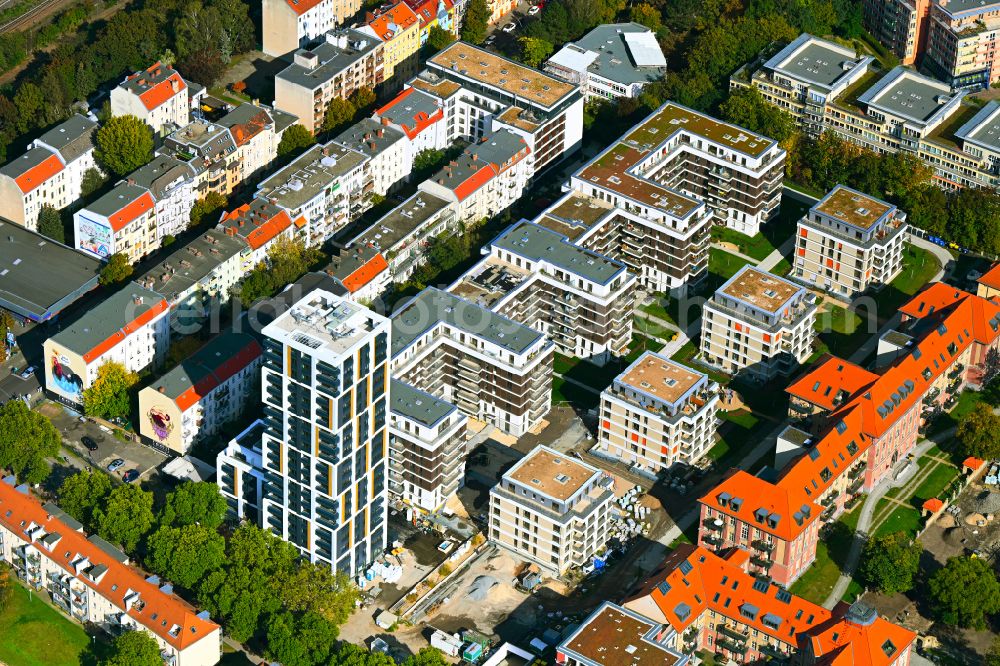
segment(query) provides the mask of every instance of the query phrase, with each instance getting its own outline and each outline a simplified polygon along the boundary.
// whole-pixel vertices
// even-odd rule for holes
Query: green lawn
[[[19,584],[15,584],[9,606],[0,613],[0,660],[8,666],[77,666],[80,662],[80,656],[90,645],[91,639],[80,625],[66,618],[35,593],[29,600],[29,592]]]
[[[723,226],[716,226],[712,228],[711,235],[713,239],[719,242],[725,242],[735,244],[741,253],[760,261],[770,255],[776,248],[762,232],[752,237]]]

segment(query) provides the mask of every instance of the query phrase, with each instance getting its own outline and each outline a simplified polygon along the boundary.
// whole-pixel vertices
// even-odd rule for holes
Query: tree
[[[485,39],[488,26],[491,16],[491,12],[486,0],[470,0],[466,11],[461,30],[461,36],[463,40],[471,43],[477,45],[481,44]]]
[[[128,553],[133,552],[141,538],[147,534],[154,523],[153,504],[153,495],[134,484],[123,484],[113,489],[104,504],[95,508],[94,515],[99,535],[111,542],[119,545]]]
[[[337,647],[335,652],[331,656],[327,666],[396,666],[396,661],[390,656],[379,651],[372,652],[354,644],[342,642]]]
[[[864,548],[860,572],[867,586],[878,589],[885,594],[891,594],[908,591],[912,589],[923,549],[922,545],[904,532],[897,532],[883,536],[870,538]]]
[[[37,232],[57,242],[65,244],[65,230],[60,212],[51,205],[45,204],[40,207],[37,225]]]
[[[23,401],[14,399],[0,406],[0,467],[12,469],[20,481],[34,484],[39,483],[47,477],[49,472],[47,458],[57,455],[61,445],[60,434],[47,417],[28,408]]]
[[[226,66],[220,51],[214,48],[203,48],[191,53],[177,64],[177,68],[186,79],[195,81],[207,87],[213,85],[225,70]]]
[[[101,666],[162,666],[163,662],[157,642],[150,634],[143,630],[132,630],[121,634],[113,640],[109,656],[101,662]]]
[[[126,418],[130,412],[130,390],[138,381],[138,375],[127,370],[124,365],[118,362],[107,360],[98,369],[97,376],[92,385],[83,391],[84,410],[87,415],[102,418]]]
[[[99,283],[103,286],[111,286],[123,282],[133,274],[133,268],[125,254],[121,253],[116,253],[109,256],[107,262],[102,268],[99,277]]]
[[[82,178],[81,193],[81,198],[86,199],[102,188],[107,180],[104,176],[98,169],[91,167],[85,171]]]
[[[110,476],[102,472],[88,470],[79,472],[65,479],[58,491],[58,503],[61,508],[74,518],[89,527],[95,524],[94,517],[95,509],[106,501],[112,490],[112,484]]]
[[[277,155],[279,158],[290,154],[297,154],[315,143],[315,138],[305,127],[300,124],[294,124],[285,130],[277,148]]]
[[[350,101],[342,98],[334,97],[329,102],[325,112],[322,128],[325,132],[332,133],[336,133],[355,118],[356,109]]]
[[[181,527],[162,526],[148,538],[146,564],[149,569],[160,574],[186,588],[191,589],[210,572],[221,568],[225,561],[225,540],[214,528],[192,524]]]
[[[928,582],[928,588],[933,607],[942,621],[947,624],[982,630],[986,628],[986,616],[1000,611],[1000,583],[990,565],[982,558],[959,556],[950,558],[944,567],[933,574]]]
[[[164,506],[161,512],[160,521],[161,525],[174,526],[199,525],[215,530],[224,520],[228,506],[215,483],[187,481],[178,486],[175,490],[167,494]]]
[[[453,34],[437,25],[433,25],[428,34],[428,38],[426,44],[427,49],[433,53],[435,53],[443,49],[453,42],[455,38]]]
[[[96,148],[95,157],[105,170],[120,177],[124,177],[149,162],[152,157],[153,145],[152,129],[144,122],[132,115],[113,116],[97,130],[95,137]]]
[[[639,3],[631,7],[629,13],[630,20],[645,26],[656,32],[662,27],[662,20],[660,12],[650,4],[644,3]]]
[[[214,191],[210,191],[202,198],[196,201],[189,214],[191,227],[197,226],[204,222],[213,223],[218,222],[221,212],[227,205],[227,199],[222,195]]]
[[[286,607],[290,610],[316,613],[334,625],[341,625],[348,619],[359,596],[359,592],[347,575],[338,569],[332,571],[328,566],[302,561],[281,588],[281,597]]]
[[[552,54],[554,47],[552,43],[540,38],[532,37],[520,37],[518,41],[519,43],[522,61],[532,67],[538,67]]]
[[[962,446],[963,454],[969,456],[974,456],[985,460],[1000,457],[1000,416],[994,414],[992,408],[988,405],[980,403],[958,424],[956,435]]]

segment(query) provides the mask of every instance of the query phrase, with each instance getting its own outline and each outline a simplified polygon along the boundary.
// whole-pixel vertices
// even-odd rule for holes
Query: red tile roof
[[[231,356],[223,359],[220,364],[213,369],[192,386],[178,396],[174,402],[182,412],[199,402],[205,396],[249,365],[263,353],[262,347],[256,339],[251,339],[245,346],[237,351]]]
[[[134,592],[138,593],[141,609],[135,604],[127,611],[127,615],[177,649],[182,650],[209,636],[220,629],[216,623],[198,617],[195,609],[173,594],[162,591],[156,583],[147,581],[144,573],[117,560],[88,539],[84,533],[75,530],[52,515],[32,496],[17,490],[6,482],[0,482],[0,523],[23,539],[28,540],[25,530],[31,524],[40,526],[45,534],[39,533],[38,538],[58,532],[60,538],[50,550],[37,540],[32,543],[40,553],[99,594],[112,602],[121,612],[125,612],[125,597]],[[81,557],[86,559],[91,567],[106,566],[106,572],[95,581],[83,574],[78,574],[74,565]]]
[[[59,158],[54,154],[37,165],[29,169],[19,176],[15,178],[15,182],[21,191],[26,194],[30,192],[63,170],[63,164]]]
[[[786,389],[789,394],[826,409],[832,410],[848,397],[878,379],[878,375],[848,361],[827,355],[812,366],[810,370]]]
[[[137,317],[94,347],[83,355],[85,362],[89,364],[113,348],[128,336],[137,331],[170,308],[166,299],[162,299],[145,310]]]
[[[977,280],[977,282],[991,288],[1000,289],[1000,262],[992,267],[983,275]]]
[[[314,7],[322,2],[322,0],[286,0],[286,4],[298,15],[302,15]]]
[[[120,231],[130,223],[144,214],[154,208],[154,200],[148,191],[142,194],[128,203],[108,218],[114,232]]]
[[[389,41],[402,32],[419,23],[418,15],[402,1],[368,21],[368,25],[382,41]]]
[[[381,253],[377,252],[373,257],[341,281],[345,287],[350,293],[355,293],[373,280],[378,275],[388,268],[387,262]]]

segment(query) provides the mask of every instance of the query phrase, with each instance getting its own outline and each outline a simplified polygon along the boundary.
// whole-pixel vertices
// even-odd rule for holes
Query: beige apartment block
[[[810,356],[817,305],[815,295],[788,280],[747,265],[717,290],[704,306],[701,333],[701,353],[704,361],[728,373],[741,373],[762,382],[790,373]]]
[[[608,539],[615,507],[612,478],[596,468],[565,456],[545,446],[539,446],[513,466],[490,492],[489,538],[498,545],[556,575],[561,575],[571,568],[584,566],[593,556],[602,553]]]
[[[614,459],[653,475],[669,468],[676,463],[694,464],[714,445],[715,417],[718,410],[718,385],[705,375],[648,350],[618,376],[610,386],[602,392],[597,444],[593,452]]]
[[[793,273],[795,278],[836,295],[848,299],[870,287],[879,287],[888,283],[901,271],[904,240],[906,236],[906,215],[895,206],[839,184],[820,201],[814,205],[798,223]]]

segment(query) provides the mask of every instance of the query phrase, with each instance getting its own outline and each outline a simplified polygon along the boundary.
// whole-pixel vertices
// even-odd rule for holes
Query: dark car
[[[131,483],[135,481],[139,478],[139,472],[134,469],[126,471],[123,477],[123,481],[127,483]]]
[[[95,440],[89,436],[84,435],[81,439],[82,444],[84,445],[87,450],[92,452],[98,450],[98,446]]]

